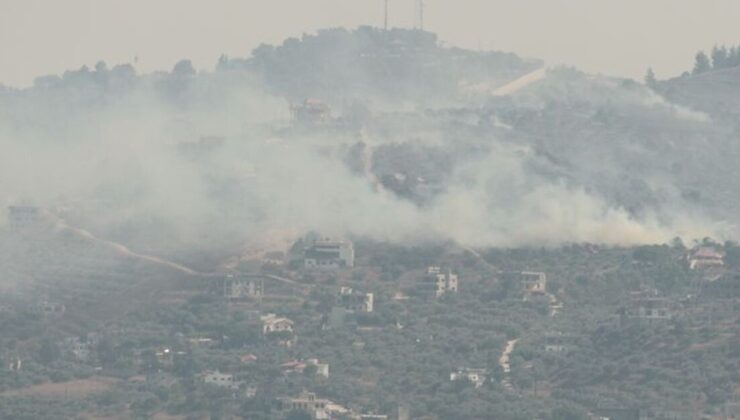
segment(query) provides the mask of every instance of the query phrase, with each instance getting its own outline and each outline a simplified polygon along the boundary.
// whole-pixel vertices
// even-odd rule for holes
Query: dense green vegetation
[[[426,31],[328,30],[273,46],[261,46],[245,59],[222,58],[213,72],[198,72],[184,59],[170,71],[139,76],[131,65],[99,66],[38,79],[32,89],[0,91],[0,121],[17,143],[68,148],[95,142],[141,105],[132,138],[113,136],[105,146],[137,140],[151,144],[163,131],[140,133],[152,108],[169,114],[163,132],[172,137],[138,154],[123,147],[121,161],[100,158],[90,166],[135,168],[49,199],[50,218],[25,229],[0,226],[0,418],[185,418],[306,419],[305,410],[281,408],[281,400],[307,390],[360,413],[410,413],[412,419],[586,419],[608,409],[640,410],[660,419],[715,417],[740,395],[740,245],[711,241],[638,246],[594,245],[663,242],[675,232],[715,232],[730,237],[738,206],[738,90],[726,89],[726,102],[716,100],[716,80],[740,87],[734,70],[710,71],[737,66],[738,48],[698,57],[695,74],[660,83],[649,76],[650,89],[633,81],[590,76],[573,69],[556,69],[512,97],[490,96],[490,90],[542,65],[509,54],[473,52],[444,47]],[[355,267],[329,271],[305,270],[300,259],[267,259],[263,252],[313,222],[318,230],[324,223],[354,238]],[[275,104],[282,116],[316,94],[341,113],[307,123],[269,119],[258,112]],[[252,275],[264,282],[264,294],[247,299],[227,298],[223,281],[227,273]],[[434,296],[418,286],[430,265],[460,276],[459,291]],[[339,295],[341,286],[374,296],[374,311],[349,310]],[[725,265],[691,270],[686,256],[701,246],[718,252]],[[264,332],[261,315],[288,317],[294,331]],[[472,380],[450,381],[450,374],[467,368],[486,373],[480,387]],[[548,280],[543,290],[527,290],[523,277],[541,278]],[[206,380],[213,372],[230,377],[214,385]],[[319,359],[293,372],[286,365]],[[676,104],[701,104],[699,113]],[[225,136],[204,135],[216,126]],[[329,364],[328,378],[321,374],[320,363]],[[404,230],[396,217],[418,228]],[[300,255],[300,243],[287,253]]]
[[[32,300],[9,300],[0,316],[3,327],[1,385],[7,394],[35,384],[113,378],[98,391],[72,398],[2,396],[5,418],[64,417],[85,413],[147,417],[159,411],[187,417],[270,419],[299,418],[300,414],[277,410],[277,397],[297,395],[304,388],[361,412],[396,413],[399,407],[408,407],[415,418],[464,419],[493,418],[582,418],[602,407],[713,413],[734,398],[739,381],[738,300],[704,296],[700,273],[688,270],[683,245],[628,248],[573,246],[555,249],[491,249],[482,254],[485,261],[451,244],[408,248],[360,240],[357,244],[359,260],[355,271],[303,277],[312,290],[302,300],[289,305],[265,298],[261,312],[276,312],[295,321],[295,345],[287,349],[278,343],[293,334],[263,335],[253,312],[257,305],[227,303],[206,281],[169,286],[168,293],[184,297],[167,305],[151,299],[123,317],[85,330],[66,314],[44,317],[33,310]],[[653,288],[672,303],[674,318],[650,324],[620,320],[620,309],[630,305],[631,292]],[[347,318],[342,326],[326,327],[325,318],[338,303],[337,291],[341,284],[376,294],[376,312]],[[413,288],[426,266],[435,264],[451,268],[461,275],[460,293],[436,299],[414,295]],[[548,273],[548,291],[564,305],[554,316],[546,296],[524,299],[516,272],[534,270]],[[284,374],[279,365],[289,360],[315,358],[330,365],[330,378],[317,377],[313,368],[299,374]],[[488,369],[489,377],[483,388],[449,380],[449,373],[460,367]],[[207,385],[200,379],[205,371],[231,372],[242,384],[239,392]],[[90,343],[90,357],[82,361],[65,349],[64,338],[73,334]],[[519,339],[511,357],[511,374],[505,374],[498,362],[507,340]],[[554,332],[564,336],[565,350],[547,353],[544,345]],[[21,357],[22,369],[10,372],[8,362]],[[257,356],[255,361],[242,362],[240,357],[248,353]],[[394,299],[399,291],[411,292],[407,300]],[[194,343],[194,338],[212,338],[205,346]],[[727,255],[734,255],[736,244],[726,244]],[[254,387],[257,395],[248,397],[244,390]]]

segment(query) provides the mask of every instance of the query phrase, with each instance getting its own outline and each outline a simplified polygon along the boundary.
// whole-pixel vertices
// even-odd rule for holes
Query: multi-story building
[[[354,266],[354,249],[352,243],[348,241],[336,240],[325,238],[308,242],[305,249],[303,261],[304,268],[309,269],[328,269],[349,268]]]
[[[437,298],[449,293],[457,293],[459,282],[458,275],[449,270],[445,272],[439,267],[433,266],[428,268],[426,274],[421,280],[418,286],[422,294],[430,294]]]
[[[224,373],[217,371],[210,371],[204,373],[202,377],[205,384],[207,384],[235,390],[240,387],[240,382],[236,380],[235,376],[232,374]]]
[[[306,99],[305,101],[299,104],[291,106],[291,112],[294,122],[305,125],[319,125],[327,123],[331,118],[331,108],[325,103],[317,99]]]
[[[264,290],[264,281],[261,276],[249,275],[227,275],[223,281],[223,291],[225,299],[234,300],[259,299],[263,296]]]
[[[632,292],[627,306],[622,310],[622,314],[625,320],[630,320],[648,324],[666,321],[673,318],[673,312],[670,300],[659,296],[658,291],[654,289],[647,289],[639,291]]]
[[[296,397],[285,397],[278,399],[280,409],[285,411],[300,410],[309,413],[312,419],[323,419],[327,420],[350,417],[356,418],[356,414],[350,410],[330,400],[322,398],[318,398],[315,393],[303,391]]]
[[[10,206],[8,209],[8,217],[11,229],[17,231],[27,229],[36,225],[41,221],[41,211],[38,207],[30,206]]]
[[[702,247],[694,250],[688,255],[689,268],[693,270],[718,267],[724,266],[724,254],[711,247]]]
[[[374,293],[365,293],[354,291],[351,287],[342,286],[339,291],[339,302],[345,309],[356,312],[367,313],[372,313],[374,310]]]

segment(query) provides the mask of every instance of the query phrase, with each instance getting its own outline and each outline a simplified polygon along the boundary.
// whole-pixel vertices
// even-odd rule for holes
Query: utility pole
[[[415,8],[414,25],[415,29],[424,30],[424,0],[415,0]]]
[[[388,29],[388,6],[389,0],[384,0],[385,5],[384,12],[384,31],[387,31]]]

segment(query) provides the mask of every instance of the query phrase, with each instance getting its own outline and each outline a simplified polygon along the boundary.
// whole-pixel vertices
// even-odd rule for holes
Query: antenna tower
[[[388,6],[389,0],[384,0],[384,30],[387,31],[388,29]]]
[[[419,29],[423,31],[424,29],[424,9],[425,7],[424,0],[415,0],[415,28]]]

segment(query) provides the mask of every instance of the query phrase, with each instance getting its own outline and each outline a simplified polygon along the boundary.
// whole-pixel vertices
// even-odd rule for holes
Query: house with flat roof
[[[418,290],[424,295],[431,295],[437,298],[439,298],[446,294],[455,294],[458,292],[459,280],[458,275],[450,270],[442,270],[442,268],[437,266],[428,267],[425,275],[420,280],[418,284]]]
[[[262,276],[256,275],[227,275],[223,280],[223,293],[225,298],[229,300],[240,300],[259,299],[263,296],[264,290],[264,280]]]
[[[346,309],[351,311],[363,313],[372,313],[374,310],[374,293],[365,293],[356,291],[349,287],[344,286],[340,288],[338,296],[339,303]]]
[[[293,321],[287,318],[283,317],[279,317],[274,314],[266,314],[268,315],[261,316],[260,319],[262,323],[262,328],[263,334],[268,334],[278,332],[293,332]]]
[[[485,383],[488,377],[488,372],[486,369],[466,368],[459,368],[450,374],[450,381],[466,380],[473,384],[477,388],[482,387]]]
[[[316,240],[310,243],[305,250],[304,257],[304,268],[309,269],[330,269],[349,268],[354,266],[354,249],[352,243],[348,241],[336,240],[326,238]]]
[[[205,384],[212,385],[220,387],[234,390],[239,389],[241,383],[237,381],[234,375],[227,373],[223,373],[219,371],[208,371],[202,374],[202,379]]]
[[[291,106],[291,112],[293,120],[296,123],[311,126],[324,124],[331,120],[331,107],[319,99],[309,98],[300,103]]]
[[[543,272],[521,272],[520,279],[522,290],[526,295],[539,294],[545,294],[547,291],[547,275]]]
[[[566,335],[561,332],[554,332],[546,335],[544,344],[543,348],[546,353],[563,353],[571,350],[574,346],[574,338],[570,336]]]
[[[620,311],[624,321],[630,321],[648,324],[667,321],[673,319],[673,313],[672,302],[668,299],[660,296],[657,290],[653,289],[642,290],[631,292],[629,301],[625,307]]]
[[[8,219],[11,229],[15,231],[24,230],[36,226],[42,219],[42,213],[40,208],[33,206],[10,206],[8,209]]]
[[[318,397],[315,393],[303,391],[296,397],[283,397],[278,399],[278,409],[285,411],[300,410],[308,413],[312,419],[319,420],[327,420],[343,418],[356,418],[356,414],[350,410],[328,399]]]

